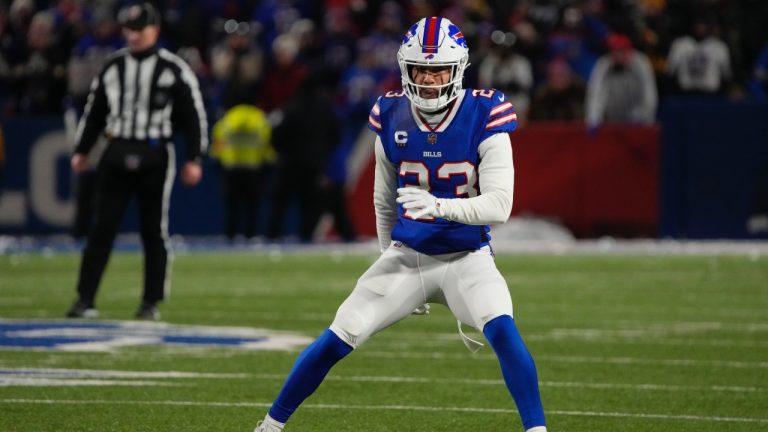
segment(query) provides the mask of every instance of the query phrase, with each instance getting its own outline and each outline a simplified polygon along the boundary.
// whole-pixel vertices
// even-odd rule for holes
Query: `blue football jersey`
[[[415,186],[426,190],[439,198],[471,198],[480,194],[477,171],[479,162],[478,147],[481,142],[496,133],[509,133],[517,128],[517,117],[513,106],[504,96],[502,92],[491,89],[483,90],[466,89],[461,92],[440,124],[432,128],[411,106],[409,99],[401,92],[390,92],[379,98],[370,113],[368,127],[379,135],[387,157],[398,171],[398,187]],[[479,249],[490,242],[489,226],[468,225],[439,218],[423,218],[415,219],[400,205],[398,209],[398,218],[391,235],[393,240],[399,241],[420,252],[427,254],[440,254]]]

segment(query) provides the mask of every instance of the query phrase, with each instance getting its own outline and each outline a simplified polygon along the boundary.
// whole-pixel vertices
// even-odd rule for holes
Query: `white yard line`
[[[732,361],[684,359],[661,359],[626,357],[571,356],[535,355],[536,360],[560,363],[583,363],[606,364],[629,364],[646,365],[711,367],[718,368],[759,369],[768,368],[768,362]],[[481,360],[497,360],[494,354],[455,354],[412,352],[391,352],[362,350],[356,355],[367,357],[387,359],[421,359],[444,360],[465,360],[470,358]]]
[[[177,383],[157,380],[194,378],[199,379],[241,379],[246,378],[248,374],[224,374],[171,371],[129,371],[107,370],[66,369],[44,368],[0,368],[0,387],[54,387],[87,386],[177,386]],[[154,380],[145,380],[147,377]]]
[[[0,376],[0,387],[63,387],[86,386],[97,386],[101,387],[118,386],[138,386],[142,387],[149,386],[177,386],[176,383],[139,380],[111,380],[89,379],[63,379],[51,378],[29,377],[6,377]]]
[[[286,378],[285,374],[214,373],[203,373],[172,371],[134,371],[38,368],[2,368],[0,372],[0,386],[7,385],[24,386],[67,385],[67,383],[78,383],[73,385],[128,385],[116,379],[132,378],[155,379],[234,379],[273,380],[282,381]],[[543,387],[593,389],[622,389],[648,391],[714,391],[744,393],[768,392],[768,387],[709,385],[678,385],[641,383],[635,384],[558,381],[543,381],[539,383]],[[502,378],[495,379],[469,378],[438,378],[403,376],[337,375],[331,374],[325,380],[345,382],[395,383],[412,384],[434,384],[478,386],[504,386]],[[132,383],[140,383],[145,381],[126,381]]]
[[[188,378],[203,379],[236,379],[247,378],[249,374],[239,373],[206,373],[175,371],[134,371],[112,370],[43,368],[0,368],[0,377],[7,376],[22,377],[20,376],[31,377],[54,378],[62,379],[71,378],[100,378],[104,379],[125,378],[143,378],[166,379]]]
[[[605,389],[621,389],[655,391],[716,391],[741,393],[768,392],[768,388],[740,386],[704,385],[695,386],[681,385],[653,384],[646,383],[634,384],[605,383],[558,381],[541,381],[539,386],[556,388]],[[346,376],[328,375],[325,380],[337,381],[370,382],[382,382],[412,384],[440,384],[453,385],[457,384],[474,386],[503,386],[505,382],[501,379],[475,379],[408,377],[400,376]],[[251,378],[258,379],[283,381],[287,375],[275,374],[254,374]]]
[[[711,347],[715,348],[730,347],[753,348],[768,348],[768,341],[747,340],[743,339],[739,340],[724,338],[675,338],[651,336],[607,335],[597,337],[587,332],[582,334],[528,333],[523,336],[525,341],[547,342],[552,341],[574,341],[579,343],[602,344],[635,345],[641,344],[695,347]],[[462,346],[458,333],[446,338],[431,339],[426,334],[422,340],[412,339],[384,339],[376,337],[370,343],[371,345],[393,347],[439,347]]]
[[[678,321],[660,322],[649,324],[643,321],[623,320],[619,321],[606,321],[607,328],[549,328],[546,333],[532,333],[540,335],[550,334],[561,335],[567,335],[572,334],[578,336],[587,335],[642,336],[657,337],[663,335],[682,335],[701,334],[705,336],[715,332],[732,332],[737,334],[748,333],[768,333],[768,322],[748,322],[738,323],[718,321]],[[416,340],[447,339],[455,340],[458,336],[454,332],[406,331],[387,331],[374,336],[373,340],[384,339],[412,339]],[[539,320],[535,318],[525,318],[522,323],[541,322],[550,323],[554,320]]]
[[[9,399],[0,399],[0,403],[11,404],[79,405],[149,405],[215,407],[269,408],[272,403],[254,402],[209,402],[162,400],[149,401],[121,400],[105,401],[101,400],[23,399],[7,398]],[[551,410],[546,413],[552,415],[590,417],[608,417],[654,419],[738,423],[747,423],[768,424],[768,418],[734,417],[688,415],[645,413],[631,413],[561,410]],[[401,405],[355,405],[333,404],[306,404],[301,406],[306,409],[331,410],[412,411],[439,412],[488,413],[501,414],[517,414],[516,410],[500,408],[425,406]]]

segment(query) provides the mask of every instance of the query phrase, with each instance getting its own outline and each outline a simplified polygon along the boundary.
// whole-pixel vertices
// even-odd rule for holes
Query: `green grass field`
[[[550,256],[508,255],[498,257],[498,266],[507,279],[515,305],[516,321],[537,363],[550,432],[768,431],[768,256]],[[299,350],[279,351],[171,346],[127,346],[106,352],[0,349],[0,431],[251,431],[278,391]],[[413,316],[378,335],[334,368],[324,384],[291,419],[286,431],[522,431],[516,409],[501,380],[499,367],[489,347],[473,355],[465,349],[455,331],[455,322],[445,308],[436,305],[428,317]],[[211,252],[176,256],[171,299],[161,306],[165,321],[174,324],[251,327],[285,330],[314,338],[327,327],[340,303],[375,256]],[[0,321],[60,319],[74,298],[74,286],[79,257],[73,254],[17,254],[0,256]],[[113,256],[97,299],[102,321],[129,320],[136,307],[140,293],[140,254],[124,252]],[[88,385],[35,385],[3,379],[17,369],[116,371],[135,378],[101,377]]]

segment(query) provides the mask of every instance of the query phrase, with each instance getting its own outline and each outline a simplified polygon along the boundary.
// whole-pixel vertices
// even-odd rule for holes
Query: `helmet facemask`
[[[433,112],[441,110],[452,101],[457,98],[462,87],[463,75],[467,65],[467,56],[456,62],[446,63],[441,62],[417,61],[412,61],[401,57],[402,53],[398,53],[398,59],[401,71],[403,89],[406,95],[416,107],[425,112]],[[413,69],[420,66],[423,67],[437,67],[444,66],[450,68],[450,77],[446,83],[429,85],[423,84],[417,84],[414,80],[414,74]],[[421,94],[423,89],[437,89],[438,97],[425,97]]]

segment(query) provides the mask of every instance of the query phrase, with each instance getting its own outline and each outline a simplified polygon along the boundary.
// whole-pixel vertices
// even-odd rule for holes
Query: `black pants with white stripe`
[[[120,227],[126,209],[133,197],[137,200],[141,237],[144,250],[144,284],[143,301],[153,304],[164,299],[168,275],[169,251],[167,229],[168,207],[175,166],[173,157],[169,157],[168,147],[162,146],[151,148],[142,143],[111,143],[100,162],[97,174],[94,219],[83,253],[77,288],[81,302],[92,304],[110,255],[115,237]]]

